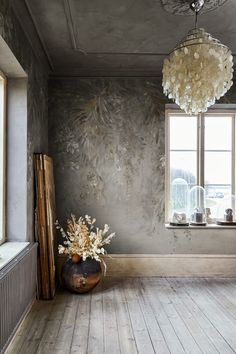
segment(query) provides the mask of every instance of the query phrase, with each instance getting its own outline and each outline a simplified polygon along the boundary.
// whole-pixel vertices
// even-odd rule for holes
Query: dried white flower
[[[65,246],[64,248],[61,244],[60,246],[59,244],[58,249],[59,254],[63,254],[65,251]]]
[[[77,254],[81,256],[84,261],[89,257],[103,263],[106,270],[106,265],[104,264],[104,260],[101,258],[106,252],[103,246],[110,243],[112,238],[115,236],[115,233],[107,234],[109,230],[109,226],[105,223],[103,230],[98,228],[99,227],[94,227],[96,220],[95,218],[92,219],[89,215],[85,215],[85,217],[81,217],[78,219],[76,219],[75,215],[71,214],[71,218],[67,219],[67,228],[65,232],[57,220],[55,224],[57,229],[59,229],[63,238],[65,239],[63,242],[64,246],[59,245],[58,250],[60,254],[64,253],[70,255]]]

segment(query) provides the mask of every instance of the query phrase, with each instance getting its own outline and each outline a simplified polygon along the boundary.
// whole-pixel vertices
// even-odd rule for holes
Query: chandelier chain
[[[195,29],[197,29],[198,19],[198,11],[196,11],[195,14]]]

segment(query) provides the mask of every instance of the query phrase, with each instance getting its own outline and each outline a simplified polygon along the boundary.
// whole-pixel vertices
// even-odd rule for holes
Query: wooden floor
[[[236,279],[142,278],[137,278],[118,280],[106,278],[92,293],[85,295],[70,294],[64,291],[58,292],[55,300],[48,302],[37,302],[26,318],[6,353],[11,354],[39,354],[95,353],[99,354],[134,353],[148,354],[157,353],[218,353],[222,354],[231,353],[236,353]]]

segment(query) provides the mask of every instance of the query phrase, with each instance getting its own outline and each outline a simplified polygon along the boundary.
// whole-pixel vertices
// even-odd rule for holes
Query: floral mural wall
[[[161,93],[160,85],[156,81],[134,80],[55,80],[50,86],[50,100],[49,149],[54,158],[57,192],[57,204],[59,216],[63,218],[71,212],[78,214],[91,213],[101,222],[108,222],[119,235],[119,245],[122,238],[129,238],[130,245],[143,234],[147,234],[150,239],[155,236],[158,223],[164,222],[164,170],[163,165],[160,161],[164,154],[164,98]]]
[[[165,176],[164,156],[165,152],[165,120],[164,113],[166,100],[162,93],[161,81],[156,80],[134,79],[65,79],[52,79],[49,84],[49,151],[54,159],[56,190],[57,208],[58,218],[62,221],[72,213],[79,215],[89,214],[96,218],[99,226],[108,223],[117,234],[112,243],[109,251],[115,253],[226,253],[232,253],[236,251],[236,244],[233,248],[234,230],[225,230],[223,234],[216,230],[174,230],[166,229],[164,224]],[[224,102],[232,102],[232,91],[230,96],[226,97]]]

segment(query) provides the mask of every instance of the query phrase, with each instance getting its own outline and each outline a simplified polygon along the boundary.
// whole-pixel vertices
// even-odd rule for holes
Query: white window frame
[[[204,125],[204,117],[211,114],[224,116],[232,116],[232,149],[231,164],[232,162],[231,181],[232,185],[231,194],[235,196],[236,186],[236,169],[235,171],[236,164],[235,160],[236,144],[236,108],[231,108],[232,105],[216,105],[205,113],[197,115],[197,169],[197,184],[204,187],[204,142],[205,140],[203,123]],[[169,150],[170,142],[170,128],[169,119],[170,115],[181,115],[190,116],[179,109],[175,108],[167,108],[165,112],[165,178],[165,223],[167,224],[171,221],[169,220],[170,182],[170,148]]]
[[[6,131],[7,125],[6,121],[7,111],[7,79],[5,75],[0,71],[0,128],[0,144],[3,146],[0,146],[0,160],[1,164],[0,169],[0,186],[1,190],[0,211],[0,233],[1,231],[0,240],[0,245],[6,241]]]

